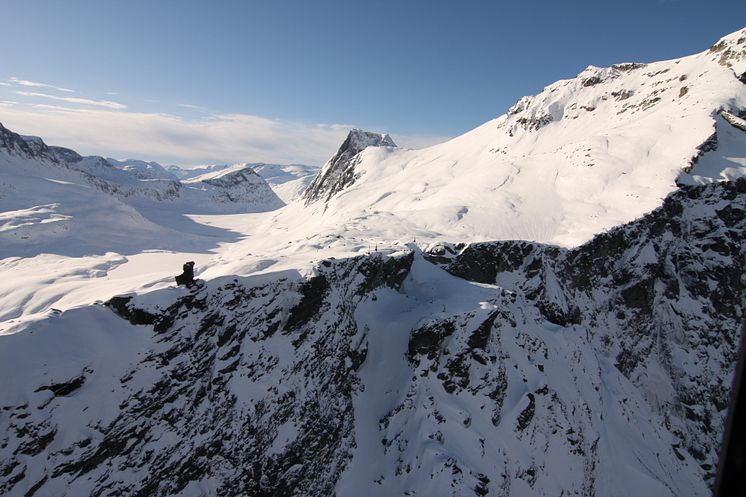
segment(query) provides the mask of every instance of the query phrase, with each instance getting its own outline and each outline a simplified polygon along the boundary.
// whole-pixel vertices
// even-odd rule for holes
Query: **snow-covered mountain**
[[[271,187],[274,192],[283,202],[288,203],[299,197],[318,173],[318,167],[314,166],[297,164],[286,164],[249,163],[245,165],[261,176]],[[201,166],[193,168],[183,168],[176,166],[166,166],[167,170],[181,180],[188,180],[204,174],[221,171],[236,166],[222,164],[218,165]]]
[[[289,203],[299,198],[319,172],[319,168],[315,166],[296,164],[283,165],[259,163],[254,163],[250,165],[259,175],[263,177],[276,193],[284,202]]]
[[[88,158],[0,128],[0,237],[0,377],[0,495],[266,496],[387,496],[710,495],[746,300],[746,121],[746,28],[724,38],[701,54],[665,62],[594,67],[518,102],[507,113],[462,136],[423,150],[400,149],[388,135],[354,130],[299,197],[278,209],[223,216],[235,193],[242,199],[265,199],[257,172],[299,186],[303,170],[271,165],[210,166],[189,174],[143,162]],[[173,287],[173,277],[185,260],[195,260],[201,284],[191,289]],[[205,201],[213,210],[187,216],[183,207]],[[82,251],[84,235],[95,238],[99,252]],[[42,233],[17,240],[11,252],[8,233]],[[54,237],[66,238],[69,253],[58,250]]]
[[[274,192],[268,183],[247,164],[239,164],[217,171],[210,172],[181,181],[184,188],[184,198],[187,203],[198,202],[200,197],[206,195],[217,205],[242,205],[241,212],[247,212],[277,209],[284,204]]]
[[[159,234],[172,228],[153,212],[166,210],[177,214],[240,213],[274,210],[284,205],[267,183],[248,166],[240,166],[182,181],[157,163],[132,160],[122,161],[95,156],[82,157],[71,149],[47,146],[41,138],[18,135],[0,125],[0,239],[6,244],[0,255],[17,255],[17,250],[34,245],[41,246],[46,250],[55,250],[54,244],[60,239],[73,246],[113,250],[120,245],[116,241],[159,239]],[[148,248],[158,248],[157,243]]]
[[[349,134],[337,152],[322,168],[316,177],[303,194],[306,204],[319,199],[327,200],[337,193],[353,184],[359,175],[355,167],[362,159],[360,154],[369,147],[383,147],[391,150],[397,146],[388,135],[373,133],[354,128]]]
[[[424,253],[413,247],[348,259],[322,261],[306,279],[293,272],[214,279],[193,290],[171,289],[114,298],[106,305],[80,308],[33,324],[26,331],[2,338],[0,369],[0,490],[5,495],[384,495],[680,495],[708,495],[718,451],[746,292],[739,276],[746,270],[746,179],[733,183],[684,188],[653,213],[571,250],[528,242],[496,242],[459,247],[439,245]]]
[[[594,234],[633,219],[659,206],[662,198],[676,189],[678,182],[691,184],[738,177],[746,171],[746,151],[741,134],[746,107],[746,33],[745,29],[724,38],[704,53],[678,59],[648,64],[626,63],[604,68],[590,66],[573,79],[554,82],[537,95],[521,98],[507,113],[453,140],[422,150],[408,150],[356,140],[359,134],[353,132],[338,153],[328,162],[304,196],[324,225],[351,226],[366,232],[378,232],[386,225],[385,237],[471,240],[524,239],[574,246],[590,239]],[[364,142],[348,150],[348,142]],[[379,140],[381,135],[364,134]]]

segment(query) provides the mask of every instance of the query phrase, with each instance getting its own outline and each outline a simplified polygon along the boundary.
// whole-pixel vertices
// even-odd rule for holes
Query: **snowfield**
[[[564,490],[586,495],[708,495],[712,478],[742,313],[743,216],[746,163],[746,28],[727,36],[701,54],[663,62],[593,67],[519,100],[507,113],[447,142],[420,150],[400,149],[389,136],[354,129],[324,167],[249,163],[186,169],[149,162],[88,157],[0,127],[0,452],[1,495],[224,495],[227,490],[254,495],[510,495],[556,495]],[[173,277],[192,259],[202,285],[195,289],[175,288]],[[255,464],[240,471],[236,453]]]
[[[107,272],[94,281],[86,276],[72,276],[71,287],[95,285],[95,290],[67,289],[63,303],[46,298],[43,305],[27,306],[24,302],[58,278],[70,279],[61,261],[54,269],[37,260],[28,263],[39,276],[0,293],[0,308],[13,319],[91,303],[91,293],[103,300],[119,292],[164,287],[180,269],[180,259],[194,259],[202,277],[310,267],[318,259],[355,255],[414,241],[424,247],[434,242],[521,239],[576,247],[597,234],[653,210],[678,184],[696,184],[735,178],[746,172],[746,152],[737,114],[746,108],[746,86],[736,77],[746,71],[742,30],[728,36],[701,54],[653,64],[619,64],[609,68],[590,67],[573,79],[556,82],[537,95],[522,98],[507,113],[453,140],[422,150],[399,149],[389,137],[352,131],[352,154],[344,154],[345,146],[320,170],[319,178],[345,168],[346,182],[338,190],[326,180],[322,185],[335,192],[330,196],[312,184],[302,199],[297,195],[311,181],[312,167],[252,164],[287,203],[262,186],[255,175],[242,175],[230,191],[214,183],[242,166],[211,166],[191,171],[139,161],[110,161],[100,158],[82,158],[71,150],[54,147],[50,155],[40,139],[34,138],[30,156],[0,147],[1,257],[27,257],[45,253],[75,257],[74,267],[84,266],[90,253],[90,271],[99,266],[98,258],[112,251],[124,261],[114,266],[129,280],[127,284]],[[717,131],[717,148],[703,154],[701,147]],[[48,155],[66,158],[73,168],[51,164]],[[137,256],[137,265],[127,269],[131,256]],[[238,212],[252,215],[216,215]]]

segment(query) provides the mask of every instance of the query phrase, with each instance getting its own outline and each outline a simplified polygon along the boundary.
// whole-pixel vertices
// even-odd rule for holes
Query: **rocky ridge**
[[[7,496],[60,495],[349,495],[352,487],[344,478],[353,473],[370,494],[484,495],[551,494],[560,490],[585,495],[649,494],[666,495],[707,495],[712,481],[746,297],[742,278],[746,256],[746,179],[734,182],[682,188],[651,214],[603,234],[573,251],[531,242],[501,242],[460,245],[438,244],[421,253],[413,247],[396,253],[323,261],[305,279],[292,272],[242,278],[220,278],[184,292],[166,291],[114,298],[106,305],[124,320],[95,305],[51,318],[75,328],[94,317],[104,324],[94,334],[119,326],[136,349],[116,351],[126,361],[118,368],[106,361],[75,359],[55,367],[47,366],[45,379],[14,378],[0,397],[0,491]],[[44,335],[44,322],[7,341],[3,354],[18,354],[35,330]],[[389,319],[407,324],[398,338],[382,347]],[[392,360],[389,376],[374,375],[376,363]],[[374,404],[358,402],[378,390],[389,393]],[[366,409],[382,412],[369,424]],[[449,288],[460,296],[438,296]],[[53,363],[43,352],[38,360]],[[76,430],[67,425],[76,416]]]

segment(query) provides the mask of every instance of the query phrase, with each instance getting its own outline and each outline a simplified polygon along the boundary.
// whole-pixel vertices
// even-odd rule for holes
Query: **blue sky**
[[[40,135],[49,142],[74,147],[81,152],[191,164],[209,162],[270,161],[319,163],[332,154],[350,126],[389,132],[404,145],[418,147],[457,135],[503,113],[519,96],[535,93],[553,81],[574,76],[589,64],[604,66],[623,61],[650,61],[678,57],[705,50],[715,40],[746,25],[746,2],[709,0],[587,1],[374,1],[112,1],[22,1],[3,1],[0,25],[4,45],[0,76],[0,122],[18,132]]]

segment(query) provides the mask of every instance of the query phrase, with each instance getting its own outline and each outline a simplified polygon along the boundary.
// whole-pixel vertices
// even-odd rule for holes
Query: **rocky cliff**
[[[434,246],[423,253],[413,247],[396,252],[321,262],[310,276],[287,272],[242,278],[223,277],[193,288],[114,298],[105,305],[67,311],[2,340],[0,372],[5,379],[0,395],[0,492],[9,496],[56,495],[306,495],[407,495],[708,495],[715,467],[743,313],[746,222],[746,181],[682,188],[650,215],[600,235],[572,251],[526,241]]]

